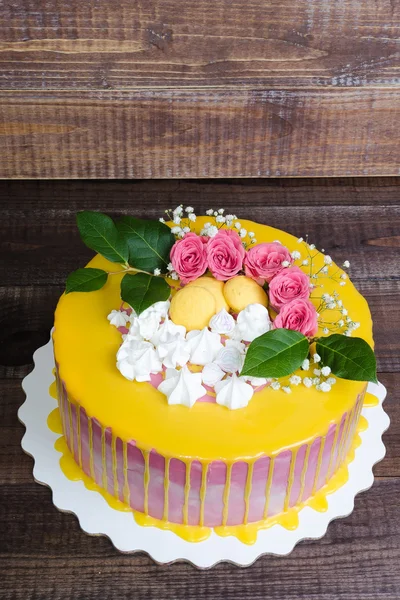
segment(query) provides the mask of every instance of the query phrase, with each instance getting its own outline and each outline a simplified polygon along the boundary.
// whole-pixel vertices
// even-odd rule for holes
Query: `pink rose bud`
[[[222,229],[210,240],[207,246],[207,253],[208,267],[215,278],[222,281],[225,281],[235,276],[242,268],[243,260],[245,256],[245,252],[240,238],[237,232],[233,230],[228,230]]]
[[[283,306],[280,312],[275,319],[273,324],[275,329],[280,328],[284,328],[300,332],[304,335],[310,337],[315,335],[318,330],[318,314],[314,306],[310,300],[306,299],[295,299]]]
[[[271,304],[275,309],[279,309],[285,304],[295,299],[308,299],[310,295],[310,279],[299,267],[295,266],[289,268],[284,268],[270,281],[269,288],[269,296]]]
[[[268,282],[286,266],[292,264],[293,259],[288,249],[277,241],[270,243],[264,243],[258,244],[250,248],[247,253],[244,262],[246,275],[256,280],[261,285]]]
[[[170,257],[173,268],[179,276],[182,283],[186,284],[196,279],[205,273],[207,269],[207,250],[208,238],[196,235],[192,232],[186,234],[183,238],[175,242],[171,250]]]

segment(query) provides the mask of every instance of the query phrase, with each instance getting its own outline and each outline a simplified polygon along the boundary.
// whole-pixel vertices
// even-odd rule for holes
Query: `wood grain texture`
[[[328,0],[280,0],[241,2],[202,0],[117,0],[111,3],[107,0],[69,1],[3,0],[0,13],[0,86],[4,89],[129,89],[138,87],[253,86],[284,88],[318,86],[357,87],[399,85],[400,4],[398,0],[336,0],[332,2]]]
[[[400,530],[399,507],[400,481],[400,315],[398,308],[400,301],[398,254],[400,179],[334,180],[174,181],[96,182],[0,182],[0,600],[190,600],[194,599],[293,600],[397,600],[400,596]],[[373,313],[380,380],[389,388],[385,407],[393,423],[383,438],[388,451],[385,459],[374,468],[376,480],[372,489],[356,497],[354,512],[349,517],[332,522],[322,540],[300,543],[288,557],[265,556],[246,570],[223,563],[208,571],[199,571],[184,563],[157,567],[146,554],[126,555],[118,553],[107,538],[84,535],[75,516],[59,512],[52,503],[50,490],[32,482],[32,460],[19,448],[23,430],[16,413],[24,398],[19,379],[32,369],[32,351],[47,341],[58,296],[62,291],[66,273],[84,262],[90,254],[77,239],[74,222],[75,212],[81,208],[154,217],[182,202],[200,210],[222,205],[237,214],[303,234],[305,225],[311,238],[341,260],[351,254],[357,287],[367,296]]]
[[[0,178],[146,178],[310,176],[399,175],[400,147],[395,125],[400,115],[400,95],[397,88],[379,88],[360,91],[356,89],[234,90],[209,89],[185,90],[147,90],[83,92],[29,91],[0,92],[0,137],[4,146],[0,158]]]

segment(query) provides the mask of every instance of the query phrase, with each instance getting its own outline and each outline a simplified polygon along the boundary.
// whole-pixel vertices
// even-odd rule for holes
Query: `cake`
[[[371,315],[367,303],[346,275],[347,260],[341,268],[312,244],[280,230],[224,214],[222,209],[197,218],[192,208],[177,207],[167,224],[124,217],[116,226],[107,216],[86,212],[78,214],[78,225],[85,244],[98,252],[87,266],[71,275],[56,310],[53,336],[58,401],[64,438],[57,442],[64,473],[101,492],[117,509],[132,510],[138,523],[170,529],[191,542],[205,539],[213,529],[220,535],[234,535],[246,543],[254,542],[258,530],[278,522],[289,528],[297,527],[299,511],[305,504],[324,511],[328,494],[344,483],[361,424],[360,416],[368,380],[375,380]]]

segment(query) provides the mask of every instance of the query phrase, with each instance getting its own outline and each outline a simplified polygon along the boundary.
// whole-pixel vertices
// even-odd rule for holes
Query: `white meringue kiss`
[[[158,354],[164,366],[168,368],[175,368],[179,366],[183,367],[189,361],[190,353],[186,342],[182,336],[178,333],[174,335],[169,333],[163,336],[165,341],[160,342],[157,348]]]
[[[159,384],[158,390],[167,396],[168,404],[174,405],[178,404],[186,406],[190,408],[194,405],[197,400],[206,394],[206,390],[201,384],[201,373],[191,373],[186,365],[181,370],[171,369],[167,369],[166,374],[166,379]]]
[[[135,380],[139,382],[150,381],[150,374],[155,374],[162,370],[162,364],[152,344],[148,342],[137,340],[132,340],[126,339],[121,346],[117,354],[117,368],[125,378],[131,381]]]
[[[125,327],[127,322],[130,321],[130,317],[128,316],[126,312],[117,310],[112,310],[110,314],[107,317],[108,321],[109,319],[110,324],[118,328],[119,327]]]
[[[186,327],[179,325],[177,325],[170,320],[167,315],[165,318],[164,322],[160,325],[158,329],[152,337],[150,341],[157,347],[160,344],[168,340],[172,336],[178,336],[183,339],[186,334]]]
[[[237,348],[228,346],[221,349],[215,359],[215,363],[225,372],[230,373],[240,372],[243,366],[244,360],[244,354],[240,352]]]
[[[265,333],[271,329],[271,322],[268,311],[265,307],[260,304],[250,304],[238,314],[236,327],[233,338],[250,342],[264,333]]]
[[[212,387],[218,382],[225,376],[225,372],[214,362],[205,365],[202,371],[202,380],[205,385]]]
[[[249,384],[245,382],[244,378],[239,377],[235,374],[215,384],[215,389],[217,393],[216,398],[216,402],[221,405],[233,410],[246,407],[251,399],[254,393],[253,387]]]
[[[212,317],[209,322],[209,326],[212,332],[229,336],[234,332],[236,321],[223,307],[219,312]]]
[[[190,353],[190,363],[198,365],[205,365],[210,362],[213,362],[216,356],[223,346],[222,346],[219,334],[211,332],[206,326],[203,330],[194,330],[188,333],[186,337],[188,346]]]

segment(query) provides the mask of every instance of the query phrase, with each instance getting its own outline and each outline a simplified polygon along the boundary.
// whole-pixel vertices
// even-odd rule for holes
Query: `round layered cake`
[[[168,279],[171,286],[171,298],[157,302],[139,314],[121,299],[120,281],[126,272],[115,273],[97,292],[64,294],[57,305],[53,335],[59,408],[68,451],[85,478],[135,512],[138,522],[169,528],[193,541],[204,539],[211,527],[221,534],[232,534],[251,541],[250,532],[277,522],[295,528],[297,511],[306,504],[322,498],[342,481],[355,438],[367,382],[337,377],[316,351],[315,340],[336,334],[360,338],[372,346],[372,322],[367,304],[343,271],[312,245],[285,232],[245,220],[232,233],[242,242],[241,230],[251,234],[243,251],[243,263],[233,277],[223,273],[236,268],[225,257],[214,267],[219,250],[217,233],[207,237],[209,217],[197,217],[190,230],[204,245],[215,244],[207,249],[209,270],[198,277]],[[284,329],[302,331],[311,347],[300,367],[286,376],[242,375],[252,347],[266,334]],[[264,270],[274,262],[261,262],[273,245],[280,245],[285,254],[273,278],[266,276]],[[119,270],[116,264],[97,254],[87,267],[114,273]],[[297,316],[304,303],[310,303],[315,314]],[[175,253],[175,265],[184,259],[183,244]],[[290,272],[287,281],[282,270]]]

